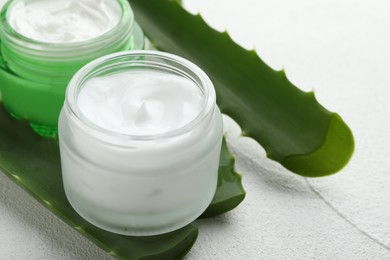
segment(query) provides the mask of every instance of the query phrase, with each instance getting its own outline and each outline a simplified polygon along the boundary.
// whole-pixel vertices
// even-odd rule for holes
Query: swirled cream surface
[[[191,80],[177,75],[151,71],[133,71],[131,72],[122,72],[93,78],[86,81],[79,94],[77,102],[79,108],[86,118],[87,118],[95,124],[103,128],[120,133],[134,135],[151,135],[163,133],[177,129],[187,124],[196,118],[202,110],[204,100],[202,92],[196,84]]]
[[[51,43],[67,43],[80,42],[92,39],[102,35],[112,29],[119,21],[121,17],[121,8],[116,0],[45,0],[25,1],[21,0],[15,2],[9,10],[7,14],[7,18],[8,22],[13,29],[20,34],[26,37],[37,41]]]

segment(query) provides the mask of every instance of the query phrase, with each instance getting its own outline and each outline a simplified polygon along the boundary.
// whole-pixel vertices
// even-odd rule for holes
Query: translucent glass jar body
[[[161,234],[181,228],[196,219],[207,208],[215,194],[217,185],[219,161],[222,138],[222,120],[220,112],[215,103],[215,94],[211,83],[205,74],[193,64],[175,56],[153,52],[131,52],[131,54],[125,54],[96,63],[81,74],[77,74],[68,87],[67,99],[61,114],[59,124],[59,134],[63,179],[66,194],[71,204],[80,215],[93,224],[103,229],[122,234],[143,236]],[[105,67],[112,69],[116,62],[126,70],[139,69],[161,71],[191,78],[201,88],[206,101],[204,110],[196,119],[184,127],[176,131],[154,136],[128,136],[103,130],[85,121],[78,114],[77,103],[70,101],[77,98],[77,90],[88,75],[104,74]]]
[[[57,132],[58,117],[63,104],[66,86],[71,78],[82,66],[95,59],[104,55],[130,49],[143,48],[143,35],[139,27],[135,27],[133,14],[127,0],[117,0],[121,10],[121,17],[119,23],[109,31],[93,39],[80,42],[61,44],[40,42],[25,37],[16,32],[8,23],[7,14],[14,4],[24,2],[28,4],[29,0],[14,0],[8,2],[3,8],[1,14],[1,52],[2,62],[0,68],[0,79],[2,83],[0,87],[4,104],[13,117],[27,119],[35,131],[42,136],[51,136]]]

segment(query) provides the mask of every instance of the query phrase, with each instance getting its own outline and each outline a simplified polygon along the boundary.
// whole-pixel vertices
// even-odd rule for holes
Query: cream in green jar
[[[10,114],[19,119],[27,119],[32,127],[38,134],[48,137],[56,134],[58,118],[64,99],[66,86],[73,75],[83,66],[94,59],[108,54],[125,50],[143,48],[143,36],[139,28],[135,24],[133,14],[127,0],[14,0],[8,2],[3,8],[1,15],[1,52],[3,60],[0,66],[0,86],[4,105]]]

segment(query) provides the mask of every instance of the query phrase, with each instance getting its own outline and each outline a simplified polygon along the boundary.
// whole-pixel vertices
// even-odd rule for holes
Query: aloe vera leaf
[[[208,26],[200,15],[193,15],[189,13],[180,5],[179,1],[163,0],[129,0],[135,12],[136,18],[154,45],[163,50],[171,52],[184,57],[198,64],[211,78],[216,88],[218,104],[222,112],[233,118],[243,128],[243,135],[253,138],[263,146],[267,153],[268,158],[275,160],[291,171],[304,176],[313,177],[325,176],[337,172],[347,164],[354,151],[354,139],[351,131],[338,114],[330,112],[318,103],[313,92],[304,92],[295,87],[287,78],[284,71],[275,71],[268,66],[260,59],[255,51],[245,50],[233,41],[226,32],[222,33],[216,31]]]
[[[221,155],[220,160],[218,182],[218,187],[215,195],[210,205],[204,213],[199,218],[204,218],[213,217],[221,214],[231,210],[240,204],[244,199],[246,194],[241,181],[241,175],[240,175],[234,171],[234,167],[235,159],[230,153],[226,144],[226,140],[224,138],[222,145]]]
[[[59,217],[66,223],[91,240],[107,252],[116,257],[122,259],[174,259],[183,257],[191,248],[195,242],[197,237],[198,231],[197,227],[191,224],[179,230],[163,235],[147,237],[135,237],[119,235],[102,230],[90,224],[78,215],[69,204],[64,193],[61,174],[59,152],[58,146],[54,139],[44,139],[37,136],[30,129],[27,122],[14,120],[6,113],[0,102],[0,170],[28,192],[51,211]]]

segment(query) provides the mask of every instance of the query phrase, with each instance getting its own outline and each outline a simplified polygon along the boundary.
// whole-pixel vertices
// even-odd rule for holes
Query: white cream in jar
[[[220,112],[215,102],[215,93],[212,83],[203,71],[190,62],[174,55],[152,51],[131,51],[107,56],[92,62],[79,71],[70,82],[59,123],[59,135],[62,167],[65,192],[71,204],[80,215],[96,226],[116,233],[141,236],[161,234],[180,228],[196,219],[209,205],[215,193],[217,183],[219,159],[222,139],[222,120]]]
[[[132,10],[127,0],[9,0],[1,11],[0,31],[1,55],[5,63],[0,70],[1,83],[2,100],[7,109],[13,117],[26,119],[34,131],[43,137],[54,137],[57,133],[58,119],[64,100],[66,87],[73,76],[80,68],[95,59],[113,53],[133,49],[144,49],[144,37],[141,29],[135,22]]]
[[[121,8],[116,0],[41,0],[39,1],[31,1],[27,2],[23,1],[16,2],[8,12],[8,21],[12,28],[20,34],[28,38],[38,41],[50,43],[69,43],[86,41],[101,36],[117,25],[121,17]]]
[[[83,114],[95,124],[103,128],[119,133],[135,135],[158,134],[177,129],[187,124],[195,118],[200,112],[204,101],[201,90],[189,79],[177,75],[154,71],[135,71],[133,72],[122,72],[94,78],[86,81],[78,96],[77,104]]]

